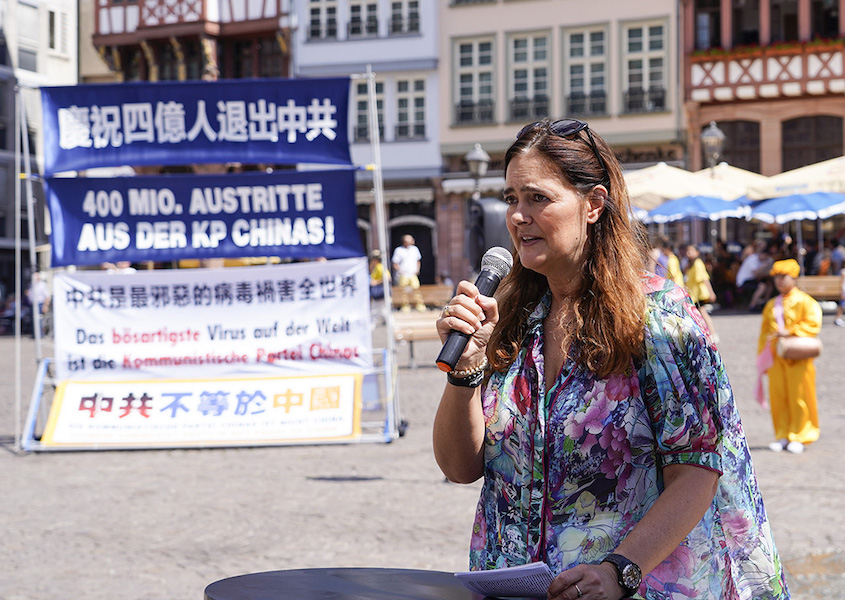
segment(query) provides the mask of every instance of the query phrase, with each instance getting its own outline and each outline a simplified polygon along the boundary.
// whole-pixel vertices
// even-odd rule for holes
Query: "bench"
[[[454,295],[454,289],[452,285],[434,284],[421,285],[417,290],[410,292],[409,297],[412,305],[416,300],[416,298],[421,298],[422,302],[427,306],[441,308],[447,304]],[[402,306],[406,293],[405,287],[397,286],[392,286],[392,303],[394,308],[398,308]]]
[[[828,300],[839,301],[841,298],[841,280],[839,276],[835,275],[820,275],[818,276],[802,276],[797,279],[797,287],[817,300]]]
[[[435,323],[440,314],[440,310],[428,310],[426,311],[412,311],[407,313],[397,312],[393,313],[394,323],[394,339],[399,342],[407,342],[409,346],[409,368],[417,368],[414,355],[414,341],[419,340],[440,340],[436,328]]]

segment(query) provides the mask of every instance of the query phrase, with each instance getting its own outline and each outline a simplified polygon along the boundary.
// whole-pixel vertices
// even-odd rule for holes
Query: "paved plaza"
[[[433,460],[430,427],[445,377],[433,365],[440,344],[419,341],[414,351],[420,368],[408,369],[408,346],[398,347],[400,411],[410,425],[405,436],[393,443],[224,449],[18,453],[14,449],[14,338],[4,337],[0,341],[4,364],[0,384],[0,600],[136,600],[201,600],[205,586],[219,579],[249,572],[297,568],[363,566],[457,571],[466,569],[470,528],[479,486],[447,484]],[[777,544],[787,569],[793,598],[800,600],[845,599],[845,329],[833,326],[833,316],[826,313],[821,337],[826,348],[817,362],[822,438],[802,455],[776,454],[765,449],[773,436],[769,415],[753,402],[755,352],[760,316],[745,314],[715,314],[714,321],[744,424]],[[28,399],[34,376],[34,342],[23,340],[23,388]]]

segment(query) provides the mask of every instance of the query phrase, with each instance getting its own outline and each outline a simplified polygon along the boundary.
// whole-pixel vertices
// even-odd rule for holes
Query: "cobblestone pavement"
[[[5,359],[0,379],[0,600],[122,599],[201,600],[205,586],[218,579],[248,572],[328,566],[400,567],[451,571],[464,570],[478,484],[463,486],[445,483],[431,455],[431,423],[444,378],[432,365],[440,346],[434,342],[416,343],[417,369],[408,369],[408,347],[399,346],[401,414],[410,423],[406,436],[392,443],[228,449],[28,453],[14,451],[14,339],[0,337],[0,352]],[[772,436],[770,418],[753,400],[754,362],[759,315],[713,315],[749,441],[762,491],[795,600],[845,599],[845,526],[843,466],[845,440],[845,329],[834,327],[828,314],[821,334],[826,352],[817,362],[823,438],[801,455],[775,454],[765,449]],[[28,399],[34,372],[33,341],[23,340],[23,393]]]

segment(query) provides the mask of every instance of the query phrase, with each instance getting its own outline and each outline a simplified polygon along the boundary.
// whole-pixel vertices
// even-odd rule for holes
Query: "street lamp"
[[[717,164],[723,150],[726,136],[724,132],[718,128],[715,121],[711,121],[708,127],[701,133],[701,140],[705,156],[707,160],[707,164],[711,169]]]
[[[473,234],[472,221],[473,211],[481,210],[480,203],[481,194],[480,187],[480,180],[486,175],[490,161],[490,155],[482,148],[480,143],[475,143],[472,149],[464,157],[471,175],[474,181],[474,188],[470,201],[466,203],[464,214],[464,222],[466,230],[465,241],[465,255],[470,261],[473,254],[472,249],[479,241],[478,236]],[[480,253],[476,265],[467,264],[471,279],[476,268],[480,267]]]
[[[715,180],[715,167],[719,160],[724,147],[726,136],[724,132],[719,129],[715,121],[711,121],[709,125],[701,134],[701,140],[703,149],[710,172],[711,178]],[[717,233],[715,222],[710,225],[710,231],[711,243],[715,249],[715,241]],[[722,236],[726,236],[726,223],[723,217],[720,224]]]
[[[472,199],[476,200],[480,199],[480,179],[486,175],[490,160],[489,154],[482,148],[480,143],[475,143],[473,149],[466,154],[464,158],[468,166],[469,171],[474,180],[474,189]]]

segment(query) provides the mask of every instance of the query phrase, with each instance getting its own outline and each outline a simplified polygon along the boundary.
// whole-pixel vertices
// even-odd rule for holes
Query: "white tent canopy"
[[[704,196],[726,200],[733,200],[744,195],[746,191],[745,186],[690,172],[662,162],[643,169],[625,172],[624,176],[631,200],[634,206],[646,210],[650,210],[668,200],[691,196]]]
[[[749,185],[748,196],[750,200],[758,200],[814,192],[845,192],[845,156],[842,156],[788,171],[769,177],[765,183]]]
[[[769,178],[763,175],[750,171],[736,167],[725,162],[721,162],[713,167],[699,170],[695,174],[710,178],[733,185],[745,187],[765,185]]]

